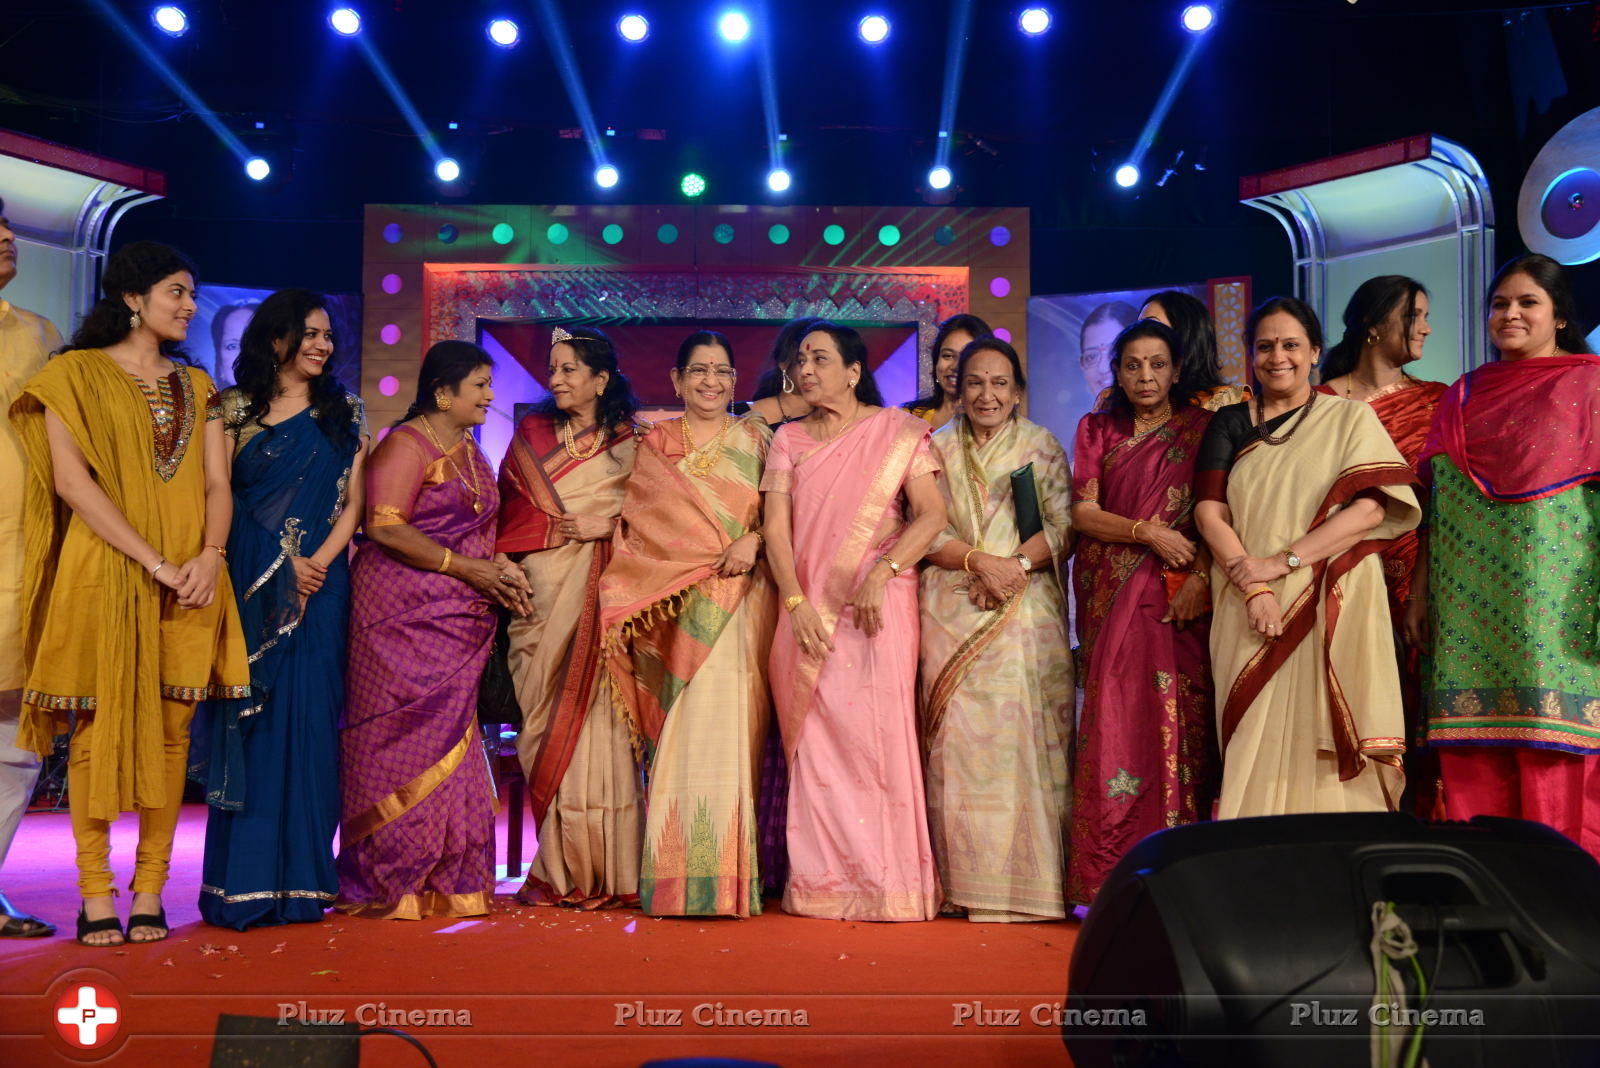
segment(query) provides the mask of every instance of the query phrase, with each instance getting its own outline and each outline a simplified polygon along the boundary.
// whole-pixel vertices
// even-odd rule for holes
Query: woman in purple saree
[[[468,430],[481,422],[493,396],[489,356],[466,342],[443,342],[430,349],[419,376],[418,402],[375,452],[367,468],[368,543],[361,548],[352,567],[347,706],[341,737],[342,806],[339,909],[350,914],[402,919],[486,914],[493,894],[495,788],[478,736],[476,710],[479,682],[496,629],[495,603],[526,613],[525,581],[503,556],[492,557],[499,500],[495,477]]]

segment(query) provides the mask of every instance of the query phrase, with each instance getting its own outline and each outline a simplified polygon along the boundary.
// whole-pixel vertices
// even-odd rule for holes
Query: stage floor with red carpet
[[[509,1064],[627,1066],[662,1058],[712,1056],[794,1065],[871,1063],[895,1058],[924,1065],[1068,1064],[1052,1015],[1061,1004],[1077,921],[1036,924],[976,924],[953,918],[910,924],[835,922],[788,916],[769,900],[767,913],[747,920],[647,918],[636,911],[581,912],[519,906],[511,896],[519,881],[504,882],[491,915],[477,920],[377,921],[330,915],[323,923],[234,931],[200,924],[196,904],[206,811],[190,804],[182,815],[165,902],[174,932],[166,942],[106,949],[80,946],[72,939],[78,898],[68,816],[36,812],[26,816],[0,882],[13,903],[59,925],[53,939],[0,940],[0,1064],[13,1067],[90,1061],[178,1068],[209,1063],[219,1013],[310,1021],[397,1025],[423,1042],[441,1066]],[[93,1029],[95,1048],[75,1049],[68,1036],[89,1034],[82,1026],[56,1027],[57,1008],[82,1005],[85,985],[93,987],[96,1015],[114,998],[118,1022]],[[422,1055],[396,1038],[380,1035],[360,1040],[364,1065],[425,1065]],[[126,815],[113,830],[113,866],[123,886],[131,874],[136,820]]]

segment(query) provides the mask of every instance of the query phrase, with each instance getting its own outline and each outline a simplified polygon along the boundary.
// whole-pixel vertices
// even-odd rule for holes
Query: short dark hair
[[[1495,290],[1509,277],[1516,274],[1526,275],[1550,296],[1556,320],[1566,322],[1565,328],[1558,328],[1556,334],[1557,345],[1569,353],[1582,353],[1586,347],[1585,333],[1578,321],[1576,301],[1565,271],[1557,261],[1543,254],[1529,253],[1514,258],[1501,266],[1489,284],[1486,299],[1486,306],[1491,304]]]
[[[1300,299],[1290,296],[1275,296],[1257,306],[1248,317],[1243,336],[1246,350],[1253,353],[1255,337],[1260,322],[1269,315],[1285,313],[1295,318],[1306,331],[1307,338],[1312,347],[1321,350],[1325,342],[1320,322],[1314,310]]]
[[[1027,381],[1020,357],[1013,346],[1000,338],[990,335],[985,335],[977,338],[964,347],[958,357],[957,364],[958,385],[965,373],[969,360],[982,352],[994,352],[1006,358],[1010,364],[1015,384],[1019,390],[1026,391]]]
[[[689,335],[679,346],[675,362],[675,368],[680,374],[686,369],[690,355],[695,348],[702,346],[714,346],[722,348],[726,354],[730,365],[734,362],[730,339],[721,332],[713,330],[701,330]]]
[[[882,406],[883,400],[870,366],[867,346],[858,331],[848,326],[820,320],[805,332],[805,336],[819,332],[827,334],[835,343],[845,366],[860,368],[860,375],[855,390],[856,399],[863,404]]]
[[[426,413],[438,411],[436,391],[442,388],[457,390],[465,378],[480,367],[494,367],[493,358],[481,347],[473,343],[456,340],[444,340],[436,343],[427,351],[418,374],[416,399],[396,424],[402,423]]]
[[[1122,388],[1116,372],[1126,347],[1134,341],[1145,339],[1159,340],[1167,346],[1177,372],[1167,398],[1175,410],[1190,403],[1194,393],[1186,381],[1184,376],[1185,358],[1179,334],[1173,329],[1155,319],[1143,319],[1129,326],[1119,333],[1112,343],[1109,364],[1112,371],[1112,381],[1105,404],[1105,411],[1119,413],[1132,413],[1133,404]]]

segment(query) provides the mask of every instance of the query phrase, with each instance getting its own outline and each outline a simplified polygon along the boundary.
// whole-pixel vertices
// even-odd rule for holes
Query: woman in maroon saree
[[[1190,402],[1178,380],[1180,357],[1176,335],[1162,323],[1145,319],[1124,331],[1113,344],[1114,381],[1106,411],[1088,413],[1079,423],[1073,457],[1072,519],[1079,536],[1074,572],[1078,627],[1084,666],[1084,697],[1077,737],[1067,887],[1068,903],[1089,905],[1118,859],[1141,838],[1162,829],[1210,817],[1218,763],[1212,707],[1206,553],[1194,531],[1192,482],[1199,445],[1212,413]]]
[[[517,569],[493,551],[499,498],[494,475],[470,434],[493,398],[488,355],[466,342],[443,342],[431,348],[420,372],[418,401],[376,450],[367,466],[367,543],[358,551],[352,570],[346,713],[341,735],[340,770],[342,800],[339,909],[349,914],[402,919],[486,914],[493,894],[495,788],[479,738],[476,711],[479,683],[496,628],[495,602],[525,615],[526,585]]]

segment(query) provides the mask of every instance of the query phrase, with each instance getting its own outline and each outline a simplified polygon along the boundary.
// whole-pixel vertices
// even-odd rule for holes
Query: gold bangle
[[[879,556],[878,561],[886,564],[890,567],[893,577],[899,577],[903,567],[887,555],[884,554]]]
[[[1138,543],[1137,530],[1141,525],[1145,525],[1148,521],[1135,521],[1130,531],[1130,538],[1134,543]]]
[[[445,547],[443,561],[440,566],[436,569],[437,573],[447,573],[453,560],[453,551]]]
[[[747,532],[748,534],[757,538],[758,542],[764,542],[764,536],[760,530],[752,529]]]
[[[1272,594],[1273,592],[1270,587],[1265,586],[1261,586],[1248,594],[1243,601],[1247,604],[1255,598],[1264,594]]]
[[[970,557],[979,550],[975,547],[968,550],[963,559],[962,569],[966,572],[971,573],[970,563],[969,565]]]
[[[801,594],[797,594],[791,596],[785,600],[785,611],[791,614],[806,600],[805,595]]]
[[[214,544],[207,544],[202,547],[216,550],[225,561],[228,555],[225,547]]]

